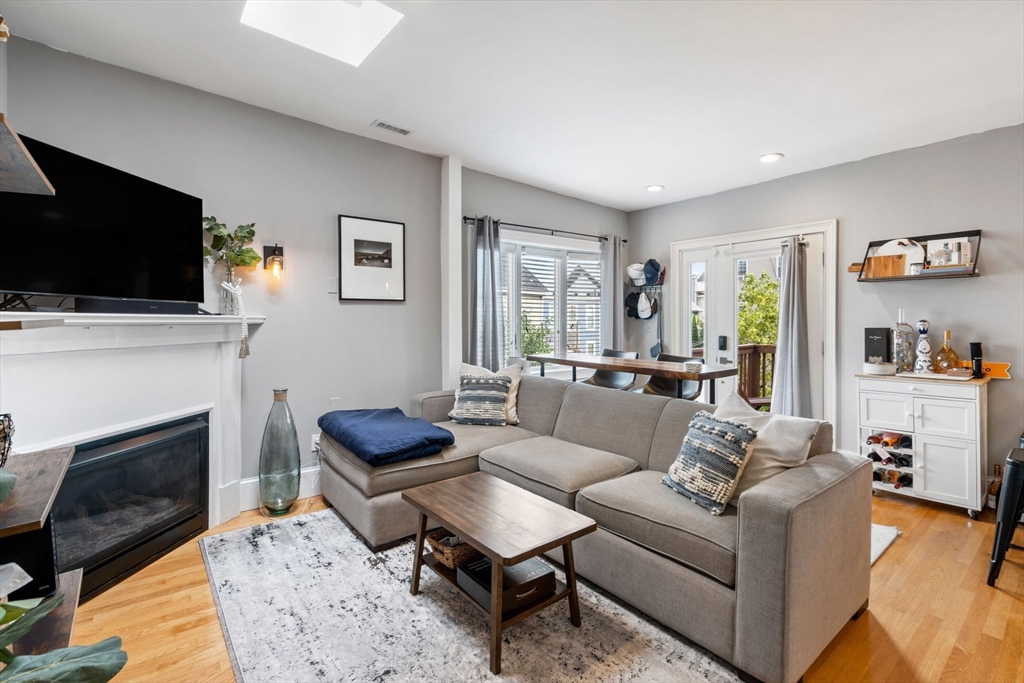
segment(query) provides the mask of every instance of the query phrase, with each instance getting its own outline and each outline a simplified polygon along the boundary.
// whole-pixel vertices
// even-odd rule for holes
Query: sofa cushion
[[[507,422],[507,405],[512,379],[506,375],[479,376],[463,375],[460,379],[460,383],[455,406],[449,415],[453,421],[459,424],[491,426],[505,426]]]
[[[481,470],[571,509],[578,491],[585,486],[624,475],[639,468],[638,463],[630,458],[564,441],[551,437],[539,437],[488,449],[481,453],[479,465]]]
[[[753,408],[740,396],[733,392],[724,398],[715,413],[717,417],[739,421],[756,430],[757,436],[741,476],[733,491],[730,504],[737,505],[739,496],[745,491],[789,468],[801,465],[807,460],[810,448],[821,425],[822,421],[759,411]]]
[[[552,435],[562,440],[615,453],[633,459],[642,467],[646,467],[655,428],[665,406],[671,399],[664,397],[609,389],[571,383],[566,391]]]
[[[738,529],[738,511],[730,506],[720,515],[714,516],[662,484],[663,472],[646,470],[589,486],[581,490],[576,499],[576,510],[596,521],[599,527],[699,571],[729,586],[734,586]]]
[[[413,487],[478,471],[477,457],[481,451],[499,445],[534,437],[535,434],[519,427],[493,427],[442,422],[441,425],[455,436],[455,443],[444,448],[440,454],[415,460],[375,467],[369,465],[325,434],[321,434],[320,444],[323,455],[340,474],[369,497]]]
[[[692,401],[676,399],[670,401],[665,407],[660,417],[653,437],[647,469],[667,472],[677,457],[692,420],[696,413],[702,410],[714,414],[716,405]]]
[[[716,515],[722,514],[731,497],[749,458],[757,433],[755,429],[739,421],[724,419],[703,411],[695,416],[685,437],[679,455],[662,480],[666,485]]]
[[[517,425],[519,421],[517,409],[517,396],[525,361],[515,363],[497,372],[493,372],[485,367],[462,363],[460,373],[460,379],[467,376],[486,377],[492,377],[496,375],[508,376],[511,380],[506,398],[506,419],[505,424],[512,425]],[[457,406],[461,388],[460,381],[460,388],[456,390],[456,404]],[[454,406],[448,417],[456,418]]]
[[[564,394],[570,383],[561,380],[524,374],[521,379],[517,400],[517,411],[520,422],[519,426],[542,436],[551,436]]]

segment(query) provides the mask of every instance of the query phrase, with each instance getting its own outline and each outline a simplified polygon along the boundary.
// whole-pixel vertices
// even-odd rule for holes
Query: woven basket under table
[[[426,537],[435,558],[442,564],[450,569],[454,569],[459,566],[483,557],[481,553],[471,545],[467,543],[454,547],[450,547],[439,544],[442,539],[449,536],[456,535],[442,528],[429,533]]]

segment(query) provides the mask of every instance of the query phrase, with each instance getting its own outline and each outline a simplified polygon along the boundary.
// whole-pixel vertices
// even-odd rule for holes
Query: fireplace
[[[208,414],[204,413],[88,443],[79,446],[52,508],[58,564],[61,572],[83,567],[82,599],[87,600],[134,573],[208,528],[209,435]]]

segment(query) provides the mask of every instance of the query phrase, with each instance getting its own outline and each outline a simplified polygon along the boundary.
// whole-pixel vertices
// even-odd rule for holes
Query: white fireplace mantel
[[[240,512],[241,432],[241,362],[238,353],[241,325],[240,317],[222,316],[17,313],[0,313],[0,321],[62,321],[54,326],[0,331],[0,413],[11,413],[15,424],[14,451],[22,452],[83,443],[198,413],[210,414],[210,522],[212,527],[233,518]],[[262,315],[248,318],[250,327],[263,323]]]

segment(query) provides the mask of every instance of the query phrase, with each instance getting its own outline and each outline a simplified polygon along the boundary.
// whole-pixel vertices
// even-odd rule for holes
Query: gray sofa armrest
[[[455,407],[455,390],[427,392],[416,395],[411,399],[410,417],[420,417],[432,423],[447,421],[449,412]]]
[[[869,459],[833,452],[812,457],[803,465],[783,472],[742,493],[739,500],[736,594],[736,638],[733,661],[740,669],[767,683],[790,683],[798,680],[839,631],[868,600],[870,580],[871,500],[872,477]]]

